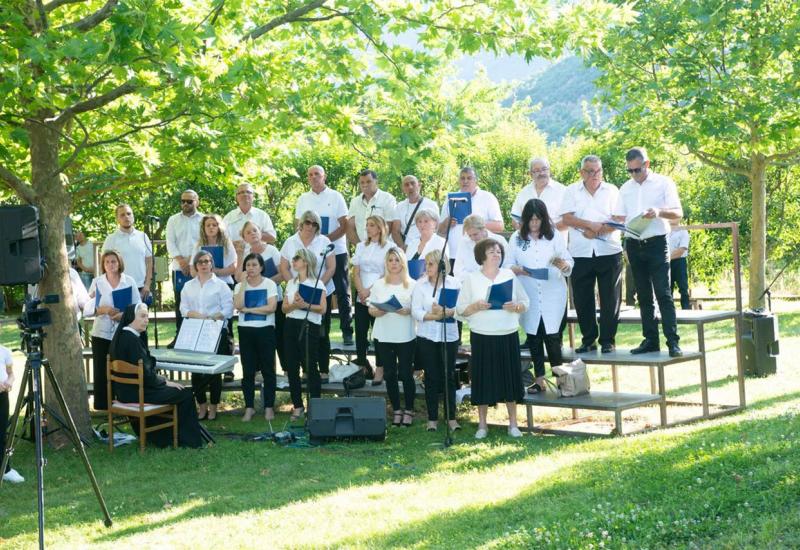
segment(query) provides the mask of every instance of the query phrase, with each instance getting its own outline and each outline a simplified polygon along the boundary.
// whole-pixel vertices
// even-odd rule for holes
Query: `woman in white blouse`
[[[181,313],[184,318],[224,320],[229,320],[233,314],[232,292],[228,285],[213,273],[213,257],[210,252],[202,250],[193,256],[192,267],[197,276],[185,284],[181,293]],[[216,418],[218,405],[220,401],[222,383],[221,374],[211,375],[192,373],[191,378],[193,391],[199,406],[197,418],[212,420]],[[221,332],[216,351],[218,355],[232,355],[233,351],[227,333],[227,322]],[[206,386],[210,391],[210,405],[207,405]]]
[[[135,304],[141,301],[140,294],[137,290],[135,280],[124,273],[124,263],[120,254],[114,250],[107,250],[100,257],[101,274],[93,280],[89,290],[89,299],[84,308],[84,315],[88,317],[95,316],[92,328],[91,337],[94,397],[93,402],[95,410],[107,410],[108,406],[107,397],[107,358],[111,341],[123,311],[114,307],[113,292],[132,287],[131,298],[131,303]]]
[[[489,407],[501,402],[506,403],[509,419],[508,434],[513,437],[522,437],[517,425],[516,403],[521,403],[524,393],[521,376],[521,367],[518,331],[520,314],[525,312],[529,303],[526,293],[512,271],[500,267],[504,260],[504,250],[500,243],[492,239],[484,239],[477,243],[474,250],[475,261],[482,267],[465,278],[457,303],[457,312],[469,322],[472,357],[471,403],[478,406],[479,424],[475,435],[476,439],[484,439],[488,434],[487,415]],[[487,299],[490,288],[493,284],[500,284],[512,280],[512,297],[498,309],[493,309]]]
[[[393,245],[388,238],[388,230],[385,220],[380,216],[374,215],[368,217],[366,221],[367,240],[357,244],[352,260],[353,268],[353,281],[357,294],[354,307],[354,314],[356,349],[356,359],[353,364],[365,367],[369,371],[371,367],[367,358],[368,342],[368,333],[374,322],[374,317],[370,316],[368,310],[368,302],[373,284],[384,275],[386,254]],[[377,354],[377,342],[376,345],[376,366],[372,386],[383,384],[383,366]]]
[[[308,273],[313,282],[319,276],[326,290],[327,302],[321,323],[319,359],[319,369],[323,383],[327,383],[329,370],[330,354],[330,340],[329,336],[331,321],[332,298],[335,291],[335,286],[332,279],[336,269],[335,255],[330,240],[324,235],[320,234],[321,220],[318,214],[312,211],[306,211],[299,218],[297,232],[286,240],[281,250],[281,257],[280,270],[284,280],[288,281],[298,275],[291,263],[296,251],[303,249],[310,251],[316,258],[315,268]],[[326,251],[325,264],[321,265],[322,258]]]
[[[264,261],[260,253],[252,252],[244,258],[245,276],[234,291],[234,306],[239,313],[238,327],[243,376],[242,387],[245,404],[244,422],[249,422],[255,414],[254,401],[256,372],[261,372],[264,381],[265,419],[271,421],[274,417],[274,406],[276,387],[275,353],[276,349],[275,313],[278,301],[278,289],[274,281],[262,276]]]
[[[439,223],[439,218],[438,213],[424,208],[419,210],[413,219],[419,232],[419,238],[409,239],[405,250],[407,257],[411,260],[424,259],[428,253],[434,250],[442,250],[444,246],[444,238],[435,233]]]
[[[455,418],[455,398],[456,384],[455,361],[458,344],[458,330],[454,320],[455,308],[445,308],[438,303],[443,288],[459,291],[462,283],[454,277],[448,275],[443,283],[440,279],[434,290],[434,286],[437,282],[437,272],[441,257],[441,250],[433,250],[425,256],[426,275],[417,281],[412,296],[412,314],[418,323],[417,330],[417,356],[425,373],[425,394],[428,418],[427,431],[437,430],[438,418],[439,395],[444,393],[445,371],[447,378],[447,398],[449,425],[450,430],[461,429]],[[447,348],[447,368],[445,369],[443,353],[443,341]],[[443,261],[448,266],[448,260],[446,254]]]
[[[369,299],[369,314],[375,318],[373,333],[384,370],[384,375],[388,393],[393,411],[393,426],[412,426],[416,385],[413,375],[414,344],[416,335],[414,320],[411,316],[411,298],[415,282],[408,277],[406,256],[400,248],[392,247],[385,256],[385,275],[373,284]],[[396,311],[388,312],[374,306],[389,301],[393,296],[402,307]],[[404,409],[401,410],[398,379],[403,382],[404,394]]]
[[[300,370],[301,363],[306,363],[306,352],[308,356],[308,364],[304,365],[308,381],[311,398],[321,397],[321,381],[318,362],[320,352],[321,324],[327,308],[326,289],[322,281],[316,282],[317,254],[305,248],[298,248],[291,259],[292,272],[297,274],[287,284],[285,296],[282,307],[286,317],[286,323],[284,329],[284,355],[286,362],[283,368],[289,378],[290,394],[294,409],[290,420],[296,421],[303,417],[304,410],[301,387]],[[314,305],[304,300],[300,292],[301,286],[306,286],[312,292],[321,292],[318,305]],[[301,337],[303,322],[308,319],[307,332]]]
[[[512,235],[509,244],[509,265],[524,287],[530,302],[528,310],[522,315],[521,324],[527,335],[527,344],[530,350],[536,380],[528,389],[528,393],[539,393],[545,391],[544,346],[552,368],[563,363],[561,348],[561,325],[566,313],[567,295],[566,277],[570,275],[574,262],[560,233],[554,230],[545,203],[539,199],[531,199],[523,206],[520,229]]]

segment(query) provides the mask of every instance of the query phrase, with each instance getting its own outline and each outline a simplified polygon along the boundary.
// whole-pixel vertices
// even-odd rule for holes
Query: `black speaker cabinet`
[[[43,268],[39,235],[39,221],[38,210],[32,206],[0,206],[0,285],[33,284],[38,283],[43,275]]]
[[[345,397],[343,398],[315,398],[311,400],[308,427],[311,437],[318,439],[363,437],[375,440],[385,440],[386,428],[386,406],[385,399],[381,397]]]

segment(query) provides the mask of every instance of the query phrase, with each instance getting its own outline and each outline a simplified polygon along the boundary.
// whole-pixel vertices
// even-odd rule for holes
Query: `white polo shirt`
[[[682,209],[676,185],[672,179],[660,174],[650,172],[645,180],[640,184],[631,178],[623,184],[619,191],[619,197],[612,214],[619,216],[625,216],[627,222],[650,208],[667,209]],[[667,235],[670,231],[669,220],[657,216],[641,234],[640,239],[646,239],[654,236]]]
[[[227,228],[229,238],[234,241],[242,240],[241,233],[241,229],[248,220],[257,225],[263,233],[269,233],[274,238],[278,237],[270,217],[265,211],[255,207],[251,207],[247,213],[242,212],[238,207],[226,214],[223,220]]]
[[[352,198],[348,214],[348,218],[354,218],[355,227],[360,242],[367,239],[366,226],[366,220],[368,216],[375,215],[381,216],[387,223],[387,227],[395,217],[396,200],[392,195],[387,192],[378,189],[371,199],[367,201],[362,193]]]
[[[199,240],[200,232],[200,225],[202,220],[203,214],[198,212],[191,216],[186,216],[181,212],[171,216],[168,220],[166,228],[166,241],[168,254],[172,258],[179,256],[185,257],[190,264],[191,262],[191,257]],[[180,264],[174,259],[171,264],[173,271],[180,271]]]
[[[146,270],[145,259],[153,256],[151,241],[144,232],[134,229],[129,233],[118,228],[115,232],[109,235],[105,240],[102,251],[115,250],[121,254],[124,264],[124,273],[133,278],[137,287],[139,288],[143,287],[146,277]]]
[[[295,210],[294,218],[299,219],[305,211],[313,211],[321,217],[325,216],[329,218],[328,234],[336,230],[340,227],[339,218],[348,216],[348,211],[346,203],[341,193],[326,186],[321,193],[317,194],[312,189],[304,193],[298,198]],[[346,240],[346,236],[344,235],[334,241],[334,254],[340,254],[347,253]]]
[[[511,209],[512,216],[521,217],[523,208],[528,201],[532,199],[540,199],[545,203],[552,222],[555,224],[561,221],[560,209],[566,189],[564,185],[552,179],[551,178],[540,194],[536,190],[535,183],[532,182],[522,188],[517,195]]]
[[[668,239],[669,250],[671,254],[675,250],[681,248],[685,249],[680,258],[687,258],[690,241],[689,231],[683,229],[678,229],[670,232]]]
[[[296,278],[298,274],[292,267],[292,259],[297,251],[301,249],[305,249],[312,253],[316,260],[316,268],[311,281],[307,284],[312,287],[318,272],[325,274],[326,268],[321,265],[322,258],[327,247],[331,242],[325,235],[316,235],[308,246],[304,245],[298,233],[296,233],[285,241],[280,251],[281,257],[287,261],[292,278]],[[331,295],[335,290],[335,286],[331,277],[324,285],[327,295]],[[331,257],[329,253],[327,257]]]
[[[413,216],[417,216],[414,212],[418,205],[417,213],[424,209],[434,212],[438,218],[439,209],[437,204],[432,200],[422,196],[420,201],[411,204],[407,198],[396,205],[393,221],[400,221],[400,230],[401,236],[408,226],[410,226],[405,239],[406,244],[410,241],[419,241],[419,231],[414,222]]]
[[[478,188],[472,196],[471,203],[471,214],[476,214],[481,216],[485,222],[496,221],[503,222],[502,213],[497,198],[490,192]],[[448,248],[450,257],[455,259],[463,232],[463,223],[450,227],[449,234]],[[449,203],[446,197],[441,210],[440,220],[443,220],[449,217]]]
[[[605,222],[610,220],[619,195],[619,190],[613,185],[603,181],[593,195],[587,191],[583,181],[579,181],[566,188],[559,215],[571,213],[579,218],[594,222]],[[599,256],[613,255],[622,252],[620,231],[613,231],[594,239],[585,238],[582,232],[570,226],[569,230],[568,247],[569,252],[573,258],[590,258],[594,255]]]

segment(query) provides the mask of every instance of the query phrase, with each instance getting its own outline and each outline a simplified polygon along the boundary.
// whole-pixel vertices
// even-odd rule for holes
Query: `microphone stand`
[[[160,219],[154,216],[147,216],[147,220],[145,228],[150,242],[149,251],[152,259],[150,273],[151,278],[149,291],[152,298],[154,321],[154,335],[155,347],[159,348],[158,325],[158,303],[156,299],[156,275],[156,260],[152,244],[154,233],[152,225],[152,221],[160,221]]]
[[[447,334],[446,316],[441,323],[441,352],[443,363],[443,385],[444,401],[445,423],[445,438],[443,442],[443,447],[448,448],[453,444],[452,431],[450,425],[450,404],[448,379],[450,374],[448,369]],[[436,303],[436,292],[441,277],[443,293],[446,286],[446,280],[448,268],[444,260],[448,246],[450,231],[448,226],[440,256],[436,279],[434,284],[433,295],[434,303]],[[449,209],[452,211],[452,204]]]

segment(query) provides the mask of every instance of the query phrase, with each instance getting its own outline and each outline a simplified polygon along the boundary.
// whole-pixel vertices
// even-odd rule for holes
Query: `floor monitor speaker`
[[[385,440],[386,428],[386,406],[385,399],[381,397],[345,397],[341,398],[312,398],[308,422],[308,427],[311,437],[317,439],[363,437],[378,440]]]

